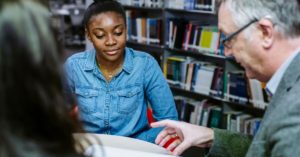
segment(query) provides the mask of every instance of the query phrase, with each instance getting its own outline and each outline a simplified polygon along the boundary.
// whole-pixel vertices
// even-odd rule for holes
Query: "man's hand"
[[[179,136],[179,140],[177,142],[173,142],[168,148],[168,150],[170,150],[174,149],[173,154],[175,155],[179,155],[188,148],[192,146],[204,147],[208,147],[212,144],[213,138],[213,130],[209,128],[195,125],[184,122],[180,122],[171,120],[164,120],[157,122],[151,123],[151,127],[165,127],[158,135],[155,141],[155,143],[161,146],[165,145],[167,141],[171,138],[175,136]]]

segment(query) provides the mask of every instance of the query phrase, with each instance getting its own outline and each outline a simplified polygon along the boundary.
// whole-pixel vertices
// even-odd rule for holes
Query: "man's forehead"
[[[222,4],[220,7],[218,14],[218,24],[219,30],[225,33],[227,33],[231,32],[236,29],[236,27],[232,19],[232,15],[231,13],[226,6]]]

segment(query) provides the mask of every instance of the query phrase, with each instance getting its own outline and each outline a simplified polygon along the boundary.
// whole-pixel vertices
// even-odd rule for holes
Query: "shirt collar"
[[[84,70],[88,71],[97,68],[96,59],[96,50],[94,49],[90,49],[92,50],[87,50],[86,57],[85,66]],[[123,70],[124,70],[129,73],[132,71],[133,67],[133,54],[132,49],[126,47],[125,50],[125,52],[124,57],[125,57],[123,66]]]
[[[126,46],[125,51],[125,58],[123,66],[123,68],[126,72],[131,73],[131,72],[133,69],[133,56],[134,58],[133,50],[131,48],[127,48]]]
[[[85,67],[84,70],[89,71],[89,70],[93,70],[95,68],[96,64],[95,65],[96,61],[96,53],[95,49],[89,49],[91,50],[87,50],[86,53]]]
[[[298,49],[296,49],[298,50],[294,52],[296,53],[294,53],[289,57],[288,58],[280,67],[271,78],[268,82],[266,86],[267,91],[269,91],[271,95],[274,95],[281,80],[284,74],[284,73],[292,61],[296,56],[299,53],[300,49],[300,48]]]

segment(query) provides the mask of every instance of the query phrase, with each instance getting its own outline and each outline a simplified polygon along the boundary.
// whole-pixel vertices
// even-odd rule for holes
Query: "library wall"
[[[135,0],[120,0],[126,10],[128,26],[128,46],[152,54],[160,64],[173,93],[180,120],[194,124],[203,126],[220,128],[242,133],[254,135],[259,127],[261,118],[268,103],[268,99],[263,89],[264,84],[256,80],[251,80],[246,77],[243,69],[235,62],[234,58],[225,57],[223,52],[224,48],[220,41],[225,36],[218,30],[217,23],[218,18],[215,12],[214,0],[155,0],[151,1]]]

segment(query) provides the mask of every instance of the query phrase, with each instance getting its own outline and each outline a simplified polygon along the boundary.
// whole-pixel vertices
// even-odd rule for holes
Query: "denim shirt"
[[[146,111],[149,103],[152,108],[154,119],[158,120],[169,119],[177,120],[178,118],[173,96],[160,68],[155,59],[150,55],[143,52],[139,52],[129,48],[125,48],[124,63],[121,71],[115,75],[108,84],[103,75],[99,69],[96,62],[96,53],[94,49],[75,54],[68,58],[65,64],[68,87],[75,96],[76,94],[79,112],[79,116],[84,125],[84,129],[88,132],[96,133],[117,135],[131,137],[147,141],[153,143],[157,135],[161,130],[161,128],[150,128],[148,122]]]

